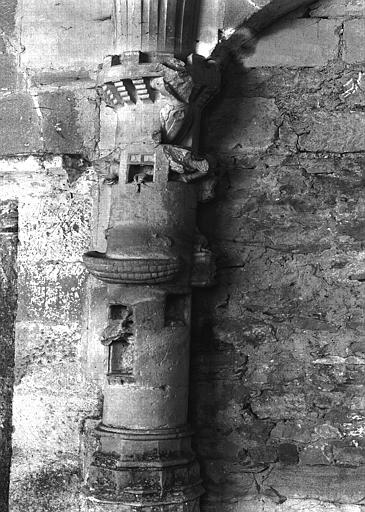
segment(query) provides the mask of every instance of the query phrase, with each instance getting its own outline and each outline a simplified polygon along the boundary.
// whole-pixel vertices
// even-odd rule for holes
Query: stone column
[[[15,319],[17,303],[16,276],[16,263],[18,236],[18,226],[17,203],[13,201],[2,201],[0,205],[0,327],[0,394],[1,398],[0,407],[0,510],[6,512],[8,508],[8,493],[11,456],[12,408],[14,365],[14,355]]]
[[[91,251],[84,255],[85,265],[94,276],[108,284],[104,313],[95,312],[105,323],[101,341],[105,346],[106,358],[103,417],[96,431],[98,446],[92,457],[86,480],[87,509],[91,511],[198,512],[202,489],[198,465],[191,447],[191,432],[187,424],[189,368],[191,286],[212,285],[213,258],[202,235],[196,231],[196,206],[214,180],[210,159],[197,153],[201,111],[218,87],[217,71],[214,65],[197,56],[192,59],[188,68],[173,56],[177,46],[181,54],[182,28],[186,23],[188,2],[169,1],[141,2],[131,1],[115,3],[116,36],[124,53],[106,58],[97,81],[104,100],[115,111],[118,118],[114,152],[94,164],[104,178],[104,187],[111,187],[111,200],[106,253]]]

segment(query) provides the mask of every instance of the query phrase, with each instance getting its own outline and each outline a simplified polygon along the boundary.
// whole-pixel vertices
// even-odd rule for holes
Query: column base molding
[[[111,427],[100,424],[94,430],[93,435],[97,440],[97,448],[90,456],[90,465],[86,469],[84,495],[84,512],[199,512],[199,498],[204,492],[201,482],[199,467],[191,447],[191,431],[187,426],[165,429],[137,430]]]
[[[82,505],[81,512],[200,512],[199,497],[193,500],[181,502],[158,502],[141,504],[116,502],[114,501],[101,501],[93,497],[84,497]]]

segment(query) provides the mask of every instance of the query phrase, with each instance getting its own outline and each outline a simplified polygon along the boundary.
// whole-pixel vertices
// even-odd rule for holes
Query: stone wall
[[[208,235],[218,256],[218,286],[213,290],[195,292],[193,311],[194,321],[191,420],[196,430],[195,445],[202,467],[207,494],[203,499],[203,512],[359,512],[365,510],[363,483],[365,475],[365,420],[364,397],[365,373],[364,305],[365,233],[364,155],[365,145],[364,45],[365,23],[363,2],[327,0],[272,26],[257,42],[236,55],[224,77],[225,85],[221,98],[212,106],[206,129],[206,149],[218,149],[222,178],[216,201],[200,209],[200,229]]]
[[[216,201],[200,209],[200,224],[218,254],[218,287],[195,293],[192,380],[191,421],[196,430],[196,446],[207,490],[201,512],[364,512],[364,407],[363,268],[364,204],[362,173],[364,161],[364,10],[362,0],[324,0],[307,9],[302,9],[269,29],[258,41],[238,53],[225,71],[223,95],[212,105],[205,132],[207,150],[218,151],[222,177]],[[105,54],[114,51],[110,1],[34,0],[0,0],[0,118],[5,129],[0,130],[0,200],[19,200],[19,297],[17,329],[11,512],[79,512],[79,434],[86,418],[99,416],[100,391],[94,366],[100,356],[99,339],[87,331],[90,293],[95,286],[81,266],[81,257],[92,241],[94,209],[103,208],[108,198],[98,196],[98,177],[89,162],[110,149],[107,132],[100,131],[100,115],[114,132],[113,117],[108,109],[101,109],[94,85],[96,71]],[[234,8],[216,16],[229,30]],[[240,21],[256,12],[247,0]],[[269,7],[269,0],[259,0],[260,7]]]
[[[31,1],[0,0],[0,33],[0,200],[18,200],[19,209],[18,286],[18,307],[16,331],[15,380],[13,410],[13,450],[10,501],[11,512],[79,510],[80,435],[85,418],[99,415],[100,389],[87,370],[87,352],[82,340],[82,333],[86,330],[85,310],[88,294],[88,276],[81,261],[82,255],[91,245],[93,208],[98,204],[97,178],[89,163],[97,153],[99,134],[99,103],[93,80],[98,65],[112,45],[112,30],[110,20],[111,2]]]
[[[87,276],[80,257],[90,244],[90,221],[94,197],[95,177],[91,170],[77,177],[65,171],[61,157],[38,158],[25,157],[0,162],[1,192],[4,198],[17,198],[19,203],[18,302],[15,354],[15,380],[13,410],[13,448],[11,494],[11,511],[47,510],[78,510],[79,437],[85,417],[98,414],[99,400],[98,389],[85,370],[86,352],[81,342],[84,306],[87,296]]]

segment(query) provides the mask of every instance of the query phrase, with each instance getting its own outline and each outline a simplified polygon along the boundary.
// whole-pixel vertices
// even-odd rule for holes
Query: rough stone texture
[[[0,408],[0,509],[4,512],[8,511],[8,495],[11,459],[12,415],[12,406],[14,371],[14,354],[15,322],[17,289],[16,262],[18,235],[17,201],[1,201],[0,203],[0,323],[1,327],[0,336],[0,393],[1,399]]]
[[[21,111],[25,106],[19,97],[10,104],[6,105],[2,102],[9,100],[9,95],[17,90],[18,85],[20,85],[22,81],[21,77],[18,73],[16,68],[17,58],[20,50],[17,39],[15,35],[16,27],[15,19],[16,15],[17,0],[1,0],[0,3],[0,92],[0,115],[7,124],[10,116],[9,112],[9,108],[15,110],[15,115],[11,121],[12,128],[15,124],[21,134],[23,132],[21,123],[15,119],[21,117]],[[0,148],[4,141],[0,140]],[[22,120],[27,124],[26,117]],[[25,111],[25,116],[30,113]],[[17,104],[20,103],[21,110]]]
[[[300,500],[290,499],[281,504],[277,504],[278,499],[273,496],[262,496],[259,501],[246,501],[241,504],[232,505],[220,504],[220,512],[363,512],[364,507],[360,505],[338,505],[318,500]],[[207,512],[214,512],[217,510],[214,504],[211,508],[207,508]]]
[[[260,67],[243,70],[236,61],[227,69],[222,96],[211,108],[205,147],[218,149],[222,175],[216,201],[200,209],[200,229],[207,235],[218,257],[218,287],[209,291],[196,291],[193,306],[194,333],[192,374],[191,419],[196,431],[195,446],[202,467],[206,494],[202,502],[202,512],[325,512],[363,512],[364,444],[365,425],[363,393],[365,360],[363,339],[364,213],[365,198],[363,188],[364,145],[363,92],[354,86],[352,92],[344,97],[347,82],[358,80],[361,66],[342,62],[340,33],[334,34],[333,60],[321,69],[309,67],[304,56],[299,68]],[[249,120],[249,103],[266,107],[254,124]],[[334,20],[331,27],[340,27],[343,20]],[[273,39],[282,33],[273,29]],[[240,53],[237,61],[245,62]]]
[[[365,6],[363,0],[324,0],[316,3],[311,6],[310,16],[315,17],[333,18],[340,17],[361,16],[365,16]]]
[[[306,133],[299,136],[299,147],[302,151],[317,152],[348,153],[365,150],[365,114],[361,112],[357,113],[351,112],[338,113],[314,112],[310,117],[302,120],[305,125]]]
[[[333,20],[320,20],[316,21],[307,19],[300,19],[296,20],[290,20],[274,25],[263,34],[259,36],[257,43],[252,46],[243,62],[246,67],[277,66],[307,67],[319,66],[323,66],[336,57],[339,37],[336,33],[336,29],[339,24]]]
[[[12,469],[11,500],[12,511],[45,510],[79,510],[78,472],[79,432],[86,417],[99,413],[99,389],[83,370],[82,361],[85,355],[80,353],[83,304],[85,292],[85,271],[80,261],[81,255],[90,244],[90,219],[95,176],[88,170],[70,182],[60,158],[40,160],[31,157],[26,159],[15,159],[0,162],[1,197],[18,197],[20,236],[19,259],[19,297],[17,321],[15,380],[13,421],[14,425],[13,443],[14,449]]]
[[[315,499],[319,496],[325,501],[345,504],[358,503],[362,501],[363,497],[363,490],[359,484],[364,479],[365,468],[345,468],[318,466],[319,467],[301,468],[296,470],[292,468],[284,468],[274,472],[265,480],[265,485],[269,488],[274,488],[280,495],[287,496],[298,499],[300,498]]]
[[[46,151],[62,154],[63,153],[78,153],[82,152],[82,138],[77,129],[75,107],[75,98],[71,91],[57,93],[45,92],[37,97],[39,108],[42,114],[43,122],[43,137],[45,141]]]
[[[365,18],[361,19],[356,19],[344,22],[344,44],[343,57],[346,63],[360,63],[365,61]]]

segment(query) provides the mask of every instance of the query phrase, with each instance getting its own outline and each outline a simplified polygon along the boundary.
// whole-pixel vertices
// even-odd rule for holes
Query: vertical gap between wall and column
[[[12,409],[14,374],[15,340],[15,323],[17,303],[17,281],[16,266],[18,235],[18,215],[17,202],[13,200],[0,201],[0,395],[1,399],[0,404],[0,506],[1,512],[8,512],[9,487],[12,449]]]

